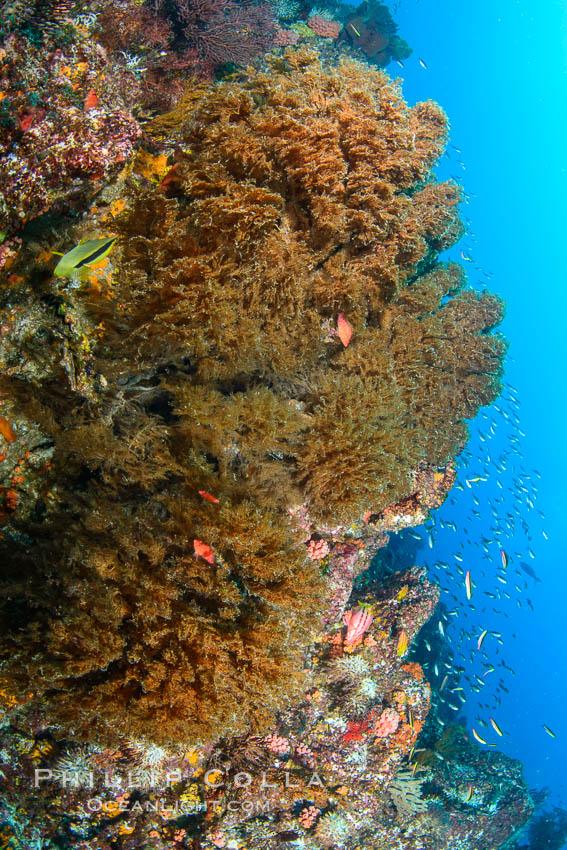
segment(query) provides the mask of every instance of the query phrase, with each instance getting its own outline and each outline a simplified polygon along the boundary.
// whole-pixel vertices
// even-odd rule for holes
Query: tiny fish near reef
[[[212,548],[208,545],[199,540],[195,539],[193,542],[195,555],[201,557],[209,563],[212,564],[214,563],[214,552]]]
[[[348,321],[344,317],[342,313],[339,313],[338,317],[337,326],[337,330],[340,340],[345,348],[348,346],[352,336],[352,329]]]

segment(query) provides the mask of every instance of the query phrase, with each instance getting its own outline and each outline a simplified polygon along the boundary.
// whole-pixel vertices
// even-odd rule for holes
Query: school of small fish
[[[414,529],[404,532],[425,546],[423,558],[431,560],[432,551],[452,554],[427,566],[441,587],[441,602],[433,621],[416,640],[415,653],[433,686],[434,722],[443,728],[464,712],[462,723],[469,728],[471,736],[482,746],[495,747],[499,739],[511,734],[500,709],[503,693],[510,694],[510,678],[516,675],[503,656],[508,641],[512,642],[517,634],[498,623],[511,619],[510,606],[521,609],[528,618],[535,609],[529,592],[540,579],[531,563],[536,560],[536,535],[546,542],[545,515],[536,507],[540,472],[526,468],[520,446],[524,433],[521,429],[517,391],[507,383],[499,403],[480,413],[479,425],[470,445],[458,458],[460,469],[454,490],[441,509],[429,518],[423,532]],[[533,724],[552,738],[557,737],[549,726],[536,718]],[[456,523],[454,515],[464,515],[464,521]],[[457,548],[450,542],[454,534],[458,540]]]
[[[440,681],[435,697],[458,715],[473,691],[477,696],[478,710],[498,709],[502,692],[508,693],[507,680],[516,673],[500,655],[505,642],[502,632],[484,626],[483,619],[499,617],[510,618],[506,605],[515,603],[519,608],[534,611],[534,604],[528,595],[530,585],[526,577],[536,583],[542,581],[526,558],[535,560],[532,526],[525,517],[530,512],[537,516],[538,525],[546,518],[535,506],[541,474],[536,469],[526,470],[520,446],[521,438],[526,436],[520,427],[519,402],[515,388],[508,383],[501,403],[479,413],[486,425],[478,429],[479,457],[474,457],[470,448],[461,453],[459,460],[464,468],[480,463],[481,468],[455,484],[457,491],[472,490],[473,505],[461,530],[453,520],[431,517],[425,537],[429,549],[434,550],[436,531],[463,531],[467,547],[452,553],[451,561],[438,561],[432,567],[439,572],[442,590],[456,606],[451,611],[444,605],[437,627],[438,638],[447,643],[447,660],[423,663],[426,673]],[[460,260],[470,264],[468,269],[471,286],[482,289],[490,283],[495,274],[475,262],[473,243],[478,241],[470,219],[465,216],[467,242],[460,251]],[[467,170],[460,147],[450,143],[443,156],[450,162],[456,161],[461,171],[449,174],[450,178],[460,185],[464,202],[467,206],[476,195],[462,187],[463,172]],[[490,510],[492,526],[489,532],[473,540],[472,522],[483,520],[482,508]],[[507,431],[508,449],[491,454],[490,443],[503,423]],[[478,725],[494,731],[500,738],[505,734],[494,718],[477,717]],[[527,543],[521,551],[510,554],[505,545],[514,543],[518,533],[523,533]],[[494,577],[493,590],[482,589],[472,602],[475,586],[474,575],[488,583]],[[487,683],[486,676],[497,673],[491,699],[480,701]],[[461,616],[463,621],[456,639],[447,635],[447,626]],[[501,494],[487,496],[482,491],[482,484],[494,481]],[[434,657],[433,638],[421,638],[422,648]],[[487,741],[472,727],[472,737],[483,745],[497,746]],[[539,725],[552,739],[557,736],[545,723]],[[459,495],[455,494],[445,504],[456,507]],[[427,72],[428,66],[422,57],[418,57],[418,65]],[[436,713],[436,723],[446,726],[441,712]],[[408,531],[411,536],[421,541],[424,536],[416,531]],[[478,555],[490,564],[487,570],[479,561]],[[511,489],[502,482],[507,475],[511,480]],[[461,606],[463,585],[467,606]],[[546,542],[549,534],[541,527],[541,535]],[[479,663],[482,668],[480,675],[473,670]],[[460,683],[461,677],[465,682],[468,693]],[[480,623],[470,623],[478,617],[482,618]],[[512,499],[505,494],[508,488],[512,493]]]

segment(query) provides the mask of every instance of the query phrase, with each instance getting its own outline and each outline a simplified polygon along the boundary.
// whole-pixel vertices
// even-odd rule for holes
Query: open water
[[[506,368],[507,394],[472,425],[473,438],[460,468],[461,485],[437,514],[432,551],[426,542],[419,556],[423,564],[447,563],[449,568],[433,567],[445,589],[448,610],[459,608],[447,631],[456,651],[468,656],[483,628],[501,633],[502,645],[490,634],[482,647],[497,667],[477,693],[469,687],[464,711],[468,724],[510,756],[522,760],[530,787],[549,787],[551,804],[567,806],[566,744],[567,730],[565,536],[567,457],[565,435],[565,326],[567,307],[565,259],[567,178],[565,143],[567,132],[567,4],[562,0],[480,0],[474,3],[416,1],[400,3],[396,20],[415,52],[399,71],[408,102],[432,98],[444,106],[451,122],[451,143],[438,174],[454,177],[465,187],[469,232],[451,252],[468,267],[471,283],[489,287],[507,300],[507,316],[502,329],[511,343]],[[469,605],[459,567],[470,572],[475,585]],[[477,724],[494,717],[504,736]],[[537,573],[539,582],[523,572],[522,561]],[[509,567],[501,569],[501,547],[509,556]],[[457,524],[457,531],[442,525],[448,520]],[[467,672],[483,673],[483,669],[468,665]],[[555,733],[554,739],[543,728],[543,723]],[[499,666],[503,660],[515,673]],[[497,689],[501,678],[507,691]]]

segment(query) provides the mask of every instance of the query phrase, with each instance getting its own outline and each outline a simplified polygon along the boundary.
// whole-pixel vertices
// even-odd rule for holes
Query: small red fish
[[[213,503],[218,504],[219,504],[219,499],[213,496],[209,493],[208,492],[203,490],[199,490],[198,492],[201,497],[206,500]]]
[[[195,555],[201,557],[206,560],[209,564],[213,564],[215,558],[213,549],[209,546],[201,541],[194,538],[194,547]]]
[[[373,619],[373,615],[368,610],[358,607],[345,612],[343,616],[343,621],[347,628],[347,632],[345,638],[345,646],[352,646],[357,644],[360,640],[363,634],[369,629]]]
[[[159,183],[158,190],[161,191],[166,191],[170,189],[175,188],[177,181],[178,176],[177,171],[179,163],[175,163],[169,170],[160,184]]]
[[[31,128],[34,122],[34,117],[33,113],[25,113],[27,114],[20,115],[19,118],[20,129],[25,132]]]
[[[352,333],[352,329],[349,323],[344,317],[342,313],[339,313],[337,323],[337,332],[340,339],[344,347],[347,347],[351,339]]]
[[[87,111],[94,108],[98,107],[99,100],[98,96],[95,91],[91,89],[86,96],[84,103],[84,110]]]

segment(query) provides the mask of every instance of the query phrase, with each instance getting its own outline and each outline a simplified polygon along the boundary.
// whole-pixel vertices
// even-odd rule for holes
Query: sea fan
[[[246,64],[272,47],[276,26],[273,6],[269,3],[236,2],[238,0],[225,0],[221,4],[215,0],[175,0],[176,14],[180,21],[185,39],[203,61],[218,64],[230,62]]]
[[[412,776],[410,770],[400,770],[395,775],[388,789],[389,795],[396,809],[399,818],[404,821],[410,819],[427,810],[427,802],[422,798],[421,794],[422,786],[425,780],[423,777]]]

